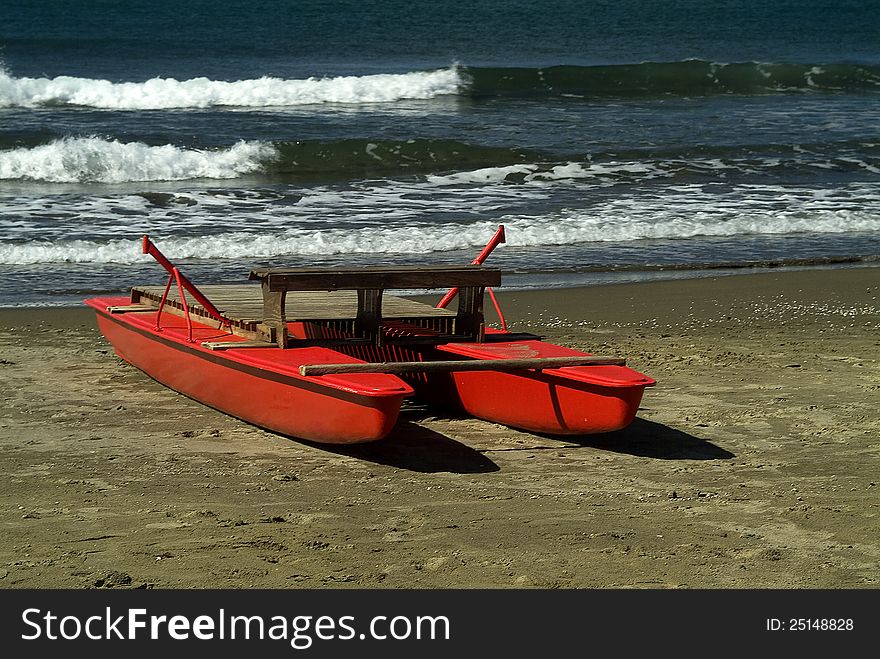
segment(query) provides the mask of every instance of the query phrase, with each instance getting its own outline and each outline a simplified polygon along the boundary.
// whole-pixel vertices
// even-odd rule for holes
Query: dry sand
[[[638,419],[625,431],[593,437],[548,438],[409,404],[393,434],[385,441],[341,450],[309,445],[260,430],[176,394],[119,360],[98,333],[86,309],[0,311],[0,525],[0,587],[274,587],[876,588],[880,582],[880,267],[757,274],[501,295],[514,329],[531,330],[563,344],[602,354],[618,354],[660,383],[646,393]]]

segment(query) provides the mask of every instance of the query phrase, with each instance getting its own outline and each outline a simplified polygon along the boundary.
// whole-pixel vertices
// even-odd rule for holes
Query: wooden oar
[[[302,376],[313,376],[348,373],[381,373],[396,374],[422,372],[479,371],[493,370],[498,371],[508,371],[528,369],[547,369],[578,366],[601,365],[615,365],[622,366],[626,364],[626,360],[618,357],[596,356],[572,356],[564,357],[529,358],[517,359],[456,360],[425,362],[340,363],[336,364],[321,364],[301,365],[298,370]]]

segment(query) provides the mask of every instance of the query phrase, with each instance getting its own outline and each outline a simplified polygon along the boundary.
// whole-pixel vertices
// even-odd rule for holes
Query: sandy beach
[[[880,267],[773,272],[722,277],[499,294],[513,329],[537,332],[552,341],[599,354],[618,355],[659,382],[646,392],[637,420],[627,430],[600,436],[549,438],[408,403],[394,432],[382,441],[343,449],[312,445],[265,432],[178,395],[117,358],[98,332],[90,309],[0,309],[0,526],[0,587],[467,588],[877,588],[880,580]]]

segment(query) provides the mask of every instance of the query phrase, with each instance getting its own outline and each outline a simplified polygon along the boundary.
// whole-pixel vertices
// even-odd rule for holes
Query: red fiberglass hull
[[[200,341],[237,341],[237,337],[198,323],[193,324],[193,342],[189,342],[185,319],[166,314],[162,315],[162,330],[156,331],[156,312],[143,312],[112,314],[106,310],[109,306],[129,304],[128,298],[93,298],[85,302],[95,309],[99,327],[118,355],[159,382],[198,401],[253,424],[279,433],[317,442],[342,444],[372,441],[385,437],[395,425],[403,398],[411,394],[413,389],[396,377],[384,374],[359,374],[306,378],[298,374],[299,364],[349,362],[352,358],[329,349],[312,347],[299,349],[247,348],[213,351],[201,346]]]
[[[505,372],[489,371],[456,372],[431,376],[420,393],[427,391],[429,398],[454,402],[467,413],[478,418],[534,432],[558,435],[576,435],[609,432],[622,429],[632,422],[638,410],[645,388],[655,384],[654,380],[628,367],[605,365]],[[480,344],[450,344],[437,347],[440,354],[477,359],[512,359],[530,357],[560,357],[589,354],[553,344],[532,340],[507,342],[501,340]]]

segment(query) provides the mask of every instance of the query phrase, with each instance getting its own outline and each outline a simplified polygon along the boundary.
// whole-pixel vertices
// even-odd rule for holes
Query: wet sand
[[[512,329],[533,331],[564,345],[627,358],[629,365],[659,380],[645,395],[637,420],[627,429],[605,436],[546,438],[408,403],[394,432],[384,441],[342,449],[310,445],[262,431],[170,391],[117,358],[97,330],[89,309],[0,310],[0,587],[227,587],[240,588],[337,587],[788,588],[876,588],[880,579],[880,267],[763,273],[704,279],[499,294]]]

